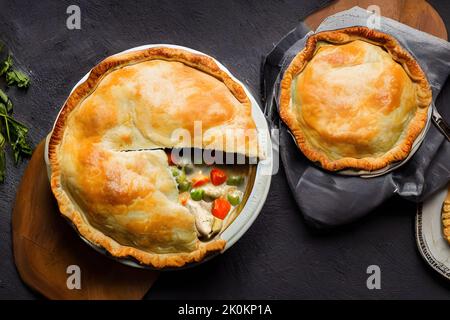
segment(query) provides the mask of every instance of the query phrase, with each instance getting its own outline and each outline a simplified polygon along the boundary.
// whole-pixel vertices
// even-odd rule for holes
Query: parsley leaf
[[[8,72],[11,67],[12,67],[13,63],[12,59],[10,55],[8,55],[8,56],[0,65],[0,76]]]
[[[13,104],[6,93],[0,89],[0,183],[4,182],[6,173],[6,145],[10,144],[16,166],[22,158],[31,156],[33,150],[27,141],[28,128],[25,125],[13,118]],[[12,69],[13,63],[11,55],[8,55],[0,64],[0,76],[5,76],[7,86],[11,86],[15,85],[19,88],[28,88],[30,81],[28,77],[22,72],[18,70]],[[0,53],[3,49],[2,45],[0,42]]]
[[[13,109],[13,105],[11,100],[9,98],[5,93],[4,91],[0,89],[0,103],[6,104],[5,105],[8,113],[12,113]]]
[[[6,166],[5,147],[4,149],[5,142],[5,138],[0,132],[0,182],[4,182],[6,171]]]
[[[26,139],[28,131],[28,128],[24,125],[14,120],[11,127],[11,146],[13,151],[15,164],[18,164],[19,160],[24,157],[28,157],[32,155],[32,150],[30,146],[27,142]]]
[[[28,88],[30,80],[29,79],[23,72],[16,70],[8,70],[6,74],[6,84],[9,86],[15,85],[19,88]]]
[[[7,114],[6,106],[0,103],[0,117],[3,117],[7,140],[11,147],[13,152],[15,164],[17,164],[21,158],[31,156],[32,152],[32,148],[30,146],[27,141],[27,137],[28,129],[25,125],[16,120]]]

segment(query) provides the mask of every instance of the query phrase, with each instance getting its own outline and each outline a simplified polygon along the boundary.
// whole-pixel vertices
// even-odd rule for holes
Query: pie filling
[[[239,209],[245,200],[245,194],[249,181],[250,165],[246,164],[238,165],[227,165],[207,164],[203,162],[200,164],[194,164],[195,161],[186,157],[182,157],[176,160],[171,157],[170,151],[167,151],[170,170],[178,188],[180,204],[187,208],[191,214],[195,217],[195,225],[198,237],[201,241],[207,241],[213,238],[228,226],[239,213]]]

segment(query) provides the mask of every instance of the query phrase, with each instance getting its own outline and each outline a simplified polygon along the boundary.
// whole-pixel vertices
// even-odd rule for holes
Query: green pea
[[[227,185],[237,186],[241,185],[244,181],[244,177],[240,175],[236,175],[232,176],[229,176],[226,183],[227,183]]]
[[[230,203],[233,207],[234,206],[238,205],[241,201],[239,193],[238,193],[231,192],[227,194],[227,199]]]
[[[205,193],[203,189],[192,189],[190,193],[191,198],[195,201],[198,201],[202,200],[204,193]]]
[[[182,181],[178,183],[178,188],[180,192],[185,192],[190,190],[192,185],[193,184],[189,181],[185,180]]]
[[[186,176],[183,171],[179,171],[179,174],[176,176],[176,180],[178,184],[179,184],[187,180],[186,177]]]
[[[171,170],[173,177],[176,177],[180,175],[180,170],[176,168],[172,168]]]

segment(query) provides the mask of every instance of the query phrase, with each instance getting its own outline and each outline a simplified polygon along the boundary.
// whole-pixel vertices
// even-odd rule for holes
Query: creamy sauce
[[[213,237],[217,234],[222,231],[223,227],[229,224],[230,217],[235,217],[235,212],[240,203],[243,199],[248,180],[247,174],[248,170],[248,166],[244,165],[229,166],[223,165],[217,166],[199,165],[195,165],[184,163],[183,166],[171,166],[174,171],[174,177],[178,184],[181,197],[185,199],[180,202],[195,216],[195,223],[199,239],[207,240]],[[219,169],[226,174],[227,177],[234,176],[242,176],[242,182],[238,185],[228,185],[226,181],[218,185],[214,185],[211,181],[210,175],[213,168]],[[221,219],[214,216],[212,212],[213,208],[213,201],[220,198],[227,200],[230,205],[230,209],[225,218]],[[197,177],[207,177],[209,181],[198,186],[191,186]],[[202,199],[193,199],[191,191],[201,189]],[[180,188],[180,181],[187,181],[190,185],[189,189]],[[238,203],[232,204],[229,200],[228,195],[232,195],[235,199],[238,198]],[[185,177],[180,179],[180,175]]]

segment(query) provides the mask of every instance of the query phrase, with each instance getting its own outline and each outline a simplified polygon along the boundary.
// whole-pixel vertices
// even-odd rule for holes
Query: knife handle
[[[440,118],[433,116],[433,121],[438,128],[446,138],[448,142],[449,140],[450,142],[450,128],[446,122],[441,118]]]

